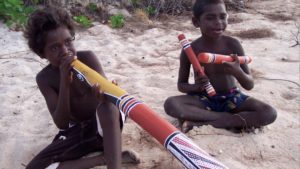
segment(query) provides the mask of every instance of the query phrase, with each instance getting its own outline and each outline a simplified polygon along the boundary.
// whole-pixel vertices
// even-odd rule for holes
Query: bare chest
[[[70,94],[70,105],[72,116],[79,121],[86,120],[94,116],[95,114],[98,103],[98,102],[91,89],[87,86],[77,81],[73,81],[71,85]]]

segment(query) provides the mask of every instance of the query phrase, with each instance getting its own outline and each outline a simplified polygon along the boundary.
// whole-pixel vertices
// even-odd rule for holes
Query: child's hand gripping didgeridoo
[[[201,76],[205,76],[205,73],[200,64],[192,48],[190,43],[185,37],[183,34],[180,34],[178,37],[178,38],[183,49],[188,57],[189,60],[193,66],[195,70]],[[206,91],[209,96],[214,96],[216,93],[213,87],[210,83],[209,80],[204,86]]]

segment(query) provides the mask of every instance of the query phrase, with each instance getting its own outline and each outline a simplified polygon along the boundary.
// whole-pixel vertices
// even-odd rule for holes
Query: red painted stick
[[[205,73],[200,64],[191,46],[189,41],[187,40],[183,34],[181,34],[178,36],[179,42],[180,40],[181,45],[185,52],[188,57],[188,58],[193,66],[193,67],[197,73],[201,76],[205,76]],[[208,95],[210,96],[214,96],[216,94],[215,90],[212,85],[211,85],[209,81],[206,85],[205,83],[205,89]]]
[[[198,60],[202,63],[207,63],[222,64],[224,62],[233,62],[233,58],[231,56],[227,55],[216,54],[210,53],[200,53],[198,56]],[[248,56],[240,56],[238,57],[240,64],[247,64],[251,62],[252,60],[252,58]]]

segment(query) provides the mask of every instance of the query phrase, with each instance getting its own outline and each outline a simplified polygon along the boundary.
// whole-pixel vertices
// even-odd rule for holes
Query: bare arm
[[[254,82],[252,76],[250,72],[247,64],[242,64],[241,66],[236,55],[232,57],[235,59],[235,62],[226,62],[222,64],[225,66],[225,71],[228,73],[233,75],[241,85],[241,86],[247,90],[251,90],[254,86]],[[241,56],[245,56],[244,50],[243,49],[241,45],[238,41],[234,39],[231,45],[232,45],[232,48],[235,49],[234,54]]]
[[[188,82],[189,78],[191,64],[188,59],[186,55],[185,55],[183,51],[182,50],[180,57],[180,62],[179,73],[177,86],[179,91],[185,93],[193,93],[200,92],[204,89],[202,84],[191,84]]]
[[[59,93],[52,88],[47,81],[52,79],[46,79],[49,78],[41,75],[38,75],[36,79],[38,85],[40,90],[44,97],[49,110],[54,122],[58,128],[63,129],[68,127],[70,115],[69,96],[70,91],[69,91],[68,87],[64,85],[60,85]]]
[[[49,110],[55,123],[58,128],[63,129],[68,128],[68,126],[70,119],[71,114],[70,101],[70,95],[71,73],[71,67],[70,63],[74,60],[74,56],[66,55],[61,59],[61,62],[59,66],[59,67],[50,66],[50,70],[52,67],[52,74],[51,74],[48,69],[48,73],[44,73],[38,74],[37,78],[36,79],[38,85],[41,91],[44,96]],[[55,81],[58,77],[59,79],[59,91],[55,91],[55,89],[49,84],[51,84],[51,80]]]

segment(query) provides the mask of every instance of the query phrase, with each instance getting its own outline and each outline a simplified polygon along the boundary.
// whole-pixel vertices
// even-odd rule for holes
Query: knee
[[[39,168],[39,163],[33,160],[30,162],[29,163],[26,167],[25,169],[35,169]]]
[[[26,167],[25,169],[34,169],[34,167],[29,163]]]
[[[264,106],[263,106],[260,112],[261,116],[262,124],[263,126],[266,125],[273,123],[276,120],[277,116],[277,111],[272,107],[268,105]]]
[[[175,110],[176,103],[175,99],[173,97],[169,97],[169,99],[168,97],[164,103],[164,108],[165,112],[169,115],[173,114],[171,113],[174,108]]]
[[[100,103],[97,108],[97,113],[100,119],[105,119],[105,121],[109,121],[112,122],[117,121],[117,120],[119,116],[119,111],[114,104],[113,104],[109,102],[102,102],[104,103]]]
[[[269,119],[268,117],[269,124],[274,122],[276,120],[277,116],[277,112],[273,107],[269,106],[269,111],[268,109],[269,117],[268,115]]]

